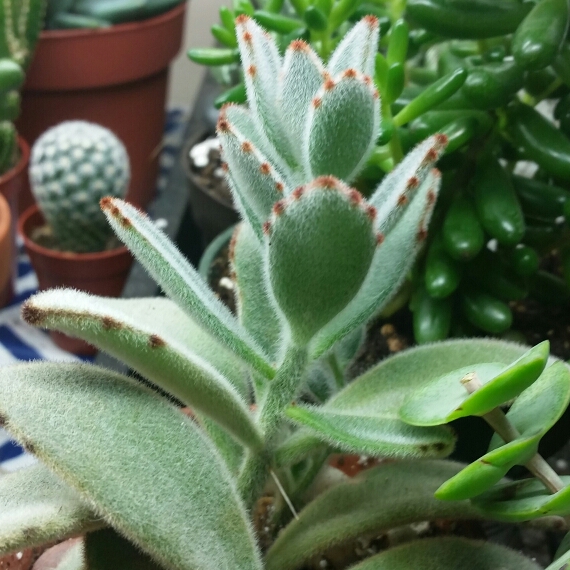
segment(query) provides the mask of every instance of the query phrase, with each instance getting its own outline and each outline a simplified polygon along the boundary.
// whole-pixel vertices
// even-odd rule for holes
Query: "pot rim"
[[[36,203],[25,210],[20,216],[18,220],[18,233],[22,236],[26,248],[32,251],[37,255],[59,260],[68,260],[75,263],[90,263],[96,261],[101,261],[123,255],[131,255],[130,252],[124,245],[113,249],[100,252],[79,253],[71,252],[63,252],[49,249],[38,244],[31,239],[25,231],[26,225],[33,216],[38,215],[43,219],[40,209]]]
[[[62,39],[75,38],[98,35],[108,35],[106,36],[118,35],[141,29],[154,27],[177,17],[186,10],[187,0],[185,0],[164,13],[142,20],[111,25],[110,27],[91,29],[85,29],[81,28],[75,29],[51,30],[42,30],[40,34],[40,39],[47,41],[54,41]]]

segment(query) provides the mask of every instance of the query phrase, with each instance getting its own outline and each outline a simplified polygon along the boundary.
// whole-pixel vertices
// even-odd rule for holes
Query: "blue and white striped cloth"
[[[16,285],[15,297],[9,306],[0,310],[0,367],[24,361],[41,360],[64,362],[80,361],[80,358],[62,350],[53,343],[47,333],[26,324],[20,317],[21,304],[31,295],[37,291],[37,280],[28,258],[19,242],[18,274]],[[170,171],[178,157],[182,141],[186,119],[184,109],[171,109],[167,114],[164,137],[160,160],[159,178],[157,182],[157,193],[162,192],[166,186]],[[34,457],[24,452],[19,446],[12,442],[6,432],[0,428],[0,471],[13,471],[36,462]]]

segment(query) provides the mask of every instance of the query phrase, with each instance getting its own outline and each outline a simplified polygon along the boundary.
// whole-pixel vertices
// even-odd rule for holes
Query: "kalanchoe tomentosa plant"
[[[236,22],[246,69],[249,108],[226,107],[218,124],[229,176],[244,219],[233,239],[232,261],[238,288],[238,318],[228,311],[176,249],[144,214],[117,198],[104,198],[101,205],[114,229],[171,298],[107,299],[65,289],[36,294],[23,308],[29,323],[77,335],[119,358],[143,376],[194,410],[191,420],[169,401],[130,378],[87,364],[39,363],[0,369],[0,416],[7,429],[43,463],[0,479],[0,554],[86,532],[85,539],[68,553],[58,569],[296,570],[338,544],[421,521],[451,518],[529,519],[544,514],[566,515],[569,510],[564,485],[536,454],[537,443],[566,407],[570,398],[570,375],[564,363],[549,363],[546,342],[525,354],[523,346],[488,340],[455,341],[415,349],[387,360],[347,385],[347,368],[360,345],[363,324],[392,297],[422,243],[438,189],[438,174],[432,167],[446,141],[436,136],[419,145],[366,201],[350,185],[376,139],[380,102],[369,77],[378,35],[377,20],[368,17],[356,25],[332,55],[327,68],[303,42],[292,43],[282,60],[271,38],[246,16]],[[464,568],[538,569],[535,563],[503,547],[454,538],[419,541],[383,552],[354,565],[354,570],[415,567]],[[443,459],[453,450],[454,434],[445,424],[461,415],[483,415],[499,433],[484,461],[466,468]],[[312,485],[333,449],[396,459],[319,493]],[[494,486],[515,463],[527,464],[537,478],[505,491]],[[517,398],[506,418],[497,406]]]
[[[109,130],[99,125],[82,121],[67,121],[49,129],[38,138],[32,149],[29,169],[32,192],[52,232],[55,243],[59,249],[81,253],[103,251],[113,234],[99,206],[100,200],[106,196],[123,198],[127,191],[130,178],[129,158],[123,143]]]

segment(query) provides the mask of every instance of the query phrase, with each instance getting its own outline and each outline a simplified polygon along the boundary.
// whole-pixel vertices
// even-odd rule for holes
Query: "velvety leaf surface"
[[[147,299],[128,300],[103,298],[68,289],[64,290],[49,290],[38,294],[27,302],[23,313],[32,324],[54,329],[79,337],[112,354],[183,402],[214,419],[244,444],[255,448],[261,446],[261,437],[245,401],[226,378],[216,371],[205,359],[188,349],[183,342],[191,331],[185,330],[181,338],[176,335],[189,320],[181,318],[176,309],[164,314],[160,311],[170,309],[172,305]],[[212,353],[217,347],[212,343],[205,352]],[[149,318],[150,314],[155,318],[154,322]]]
[[[224,345],[247,362],[262,374],[272,378],[274,371],[260,350],[234,317],[209,288],[202,278],[164,233],[160,231],[146,215],[128,203],[117,199],[105,199],[101,205],[111,225],[118,236],[170,297],[201,326]]]
[[[452,340],[425,345],[407,350],[386,359],[352,382],[329,401],[322,409],[330,412],[349,413],[353,410],[359,410],[364,407],[372,413],[379,415],[390,415],[395,419],[399,417],[399,410],[410,391],[418,389],[437,378],[462,366],[468,366],[482,362],[497,361],[506,365],[520,357],[528,348],[522,345],[491,339],[469,339],[467,340]],[[294,445],[306,451],[311,442],[315,443],[315,435],[304,430],[302,434],[294,435]],[[292,458],[294,449],[289,445],[288,456]]]
[[[376,247],[376,237],[372,229],[372,221],[364,201],[358,192],[349,190],[344,184],[332,177],[320,177],[309,185],[296,191],[286,200],[276,204],[267,236],[268,262],[268,272],[273,294],[291,329],[293,342],[303,345],[347,304],[358,290],[366,275]]]
[[[413,522],[444,518],[465,519],[479,518],[468,502],[446,503],[435,499],[432,494],[442,481],[456,473],[462,465],[446,461],[426,460],[387,463],[366,471],[355,478],[331,488],[320,495],[299,513],[299,518],[293,521],[283,530],[267,553],[266,570],[294,570],[302,566],[305,561],[331,547],[367,534],[377,533]]]
[[[415,194],[413,200],[398,223],[376,249],[369,271],[360,289],[344,309],[325,326],[311,342],[311,358],[318,358],[334,345],[337,341],[364,324],[387,304],[397,292],[413,262],[427,235],[427,228],[439,188],[440,179],[438,171],[431,171]]]
[[[38,464],[0,477],[0,555],[11,553],[25,547],[37,546],[79,534],[88,530],[99,528],[105,524],[81,498],[79,494],[60,479],[42,464]]]
[[[454,432],[446,428],[418,428],[406,424],[391,414],[376,414],[364,404],[360,409],[354,409],[349,413],[331,411],[315,406],[296,406],[288,408],[287,416],[299,424],[306,427],[330,446],[345,451],[375,456],[390,457],[445,457],[452,452],[455,442]]]
[[[0,368],[0,411],[10,432],[92,504],[108,523],[141,547],[167,568],[182,570],[233,568],[241,570],[261,570],[261,563],[247,514],[224,462],[198,426],[159,396],[126,377],[89,365],[42,363]]]
[[[435,538],[415,541],[390,549],[363,562],[351,568],[351,570],[409,570],[413,569],[432,570],[540,570],[540,566],[531,560],[518,553],[503,546],[489,542],[447,537],[448,538]]]

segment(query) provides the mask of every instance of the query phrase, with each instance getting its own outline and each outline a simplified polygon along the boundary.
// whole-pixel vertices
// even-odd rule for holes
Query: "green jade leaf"
[[[400,411],[400,418],[411,425],[426,426],[446,424],[458,418],[474,415],[480,416],[511,400],[536,381],[545,368],[549,353],[549,342],[545,341],[530,350],[508,367],[504,368],[498,363],[481,364],[475,367],[464,367],[434,380],[417,391],[410,394]],[[463,382],[469,379],[475,375],[482,386],[470,395]]]

